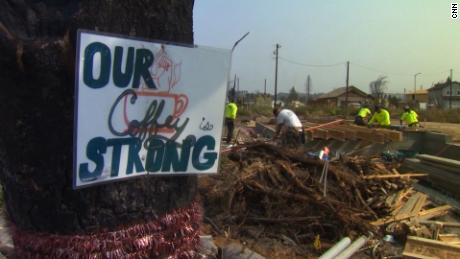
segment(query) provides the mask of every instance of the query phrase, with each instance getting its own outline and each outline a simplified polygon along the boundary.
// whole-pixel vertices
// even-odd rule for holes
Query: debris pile
[[[202,194],[206,213],[205,218],[212,226],[216,234],[225,233],[236,239],[248,235],[255,239],[266,236],[287,240],[294,245],[312,244],[316,240],[320,239],[322,243],[332,244],[344,236],[356,236],[360,234],[378,233],[378,227],[370,223],[391,214],[391,207],[387,201],[388,196],[409,188],[411,182],[410,178],[396,172],[397,164],[386,163],[379,158],[365,159],[361,157],[344,157],[330,160],[326,185],[319,182],[324,162],[316,158],[309,157],[305,151],[286,149],[267,143],[258,142],[239,146],[237,150],[228,153],[222,158],[220,174],[206,177],[200,179],[200,190]],[[328,189],[324,197],[324,185]]]

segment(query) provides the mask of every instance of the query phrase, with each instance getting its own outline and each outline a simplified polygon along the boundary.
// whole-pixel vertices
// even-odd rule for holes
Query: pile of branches
[[[379,233],[369,222],[389,214],[390,210],[385,203],[385,199],[392,193],[408,187],[409,181],[393,180],[369,180],[362,177],[368,175],[392,173],[389,168],[394,165],[385,164],[379,158],[367,159],[356,157],[343,157],[330,162],[328,169],[326,196],[324,196],[324,183],[319,182],[324,162],[316,158],[308,157],[305,151],[297,151],[286,149],[267,143],[252,143],[234,152],[229,152],[223,157],[219,174],[208,178],[206,186],[201,188],[205,202],[206,219],[213,225],[216,232],[221,232],[231,227],[233,235],[244,235],[245,227],[252,226],[263,227],[263,232],[272,236],[287,236],[299,243],[311,243],[319,234],[322,241],[334,242],[346,235],[368,234],[369,231]]]

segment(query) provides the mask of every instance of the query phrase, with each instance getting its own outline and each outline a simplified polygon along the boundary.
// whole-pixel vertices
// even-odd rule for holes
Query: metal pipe
[[[337,243],[332,247],[326,251],[323,255],[322,255],[317,259],[332,259],[344,249],[351,243],[351,239],[349,237],[345,237]]]
[[[365,245],[368,239],[369,238],[365,236],[361,236],[361,237],[355,240],[352,244],[342,251],[341,252],[341,253],[336,256],[335,259],[347,259],[349,258],[357,251],[363,246]]]

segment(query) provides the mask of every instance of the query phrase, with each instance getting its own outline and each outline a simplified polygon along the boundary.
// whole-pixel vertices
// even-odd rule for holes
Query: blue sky
[[[236,48],[233,54],[232,75],[236,73],[240,79],[240,89],[263,92],[264,81],[266,77],[268,91],[273,92],[274,82],[275,59],[273,54],[276,42],[280,44],[279,56],[283,58],[279,60],[278,91],[287,92],[294,85],[298,92],[305,92],[305,83],[307,75],[311,76],[313,93],[326,92],[345,85],[346,69],[345,62],[350,60],[350,84],[368,92],[370,82],[382,75],[388,78],[388,92],[412,91],[414,86],[414,74],[421,73],[417,78],[417,87],[429,88],[435,82],[446,80],[452,67],[454,80],[460,80],[460,18],[455,20],[449,15],[452,1],[436,0],[408,0],[402,1],[390,0],[386,1],[366,0],[334,1],[322,0],[195,0],[194,11],[194,39],[196,44],[230,49],[235,41],[249,31],[250,33]],[[313,67],[304,65],[332,65],[323,67]]]

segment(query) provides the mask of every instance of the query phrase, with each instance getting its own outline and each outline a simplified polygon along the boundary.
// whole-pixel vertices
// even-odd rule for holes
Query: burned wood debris
[[[403,177],[395,170],[399,165],[386,163],[378,157],[371,158],[357,157],[342,157],[330,162],[326,186],[319,181],[324,162],[316,158],[308,157],[304,151],[286,149],[267,143],[257,142],[237,147],[238,149],[228,153],[222,158],[221,171],[218,175],[200,178],[200,188],[206,213],[206,221],[210,222],[216,234],[226,233],[236,238],[247,235],[256,239],[262,236],[268,236],[291,240],[293,245],[311,244],[319,237],[322,243],[332,243],[344,236],[355,236],[372,232],[379,235],[379,225],[373,223],[389,216],[394,208],[387,198],[408,190],[412,180],[408,177]],[[324,197],[324,185],[328,190]],[[259,231],[253,231],[255,225]],[[386,177],[393,174],[397,177]]]

